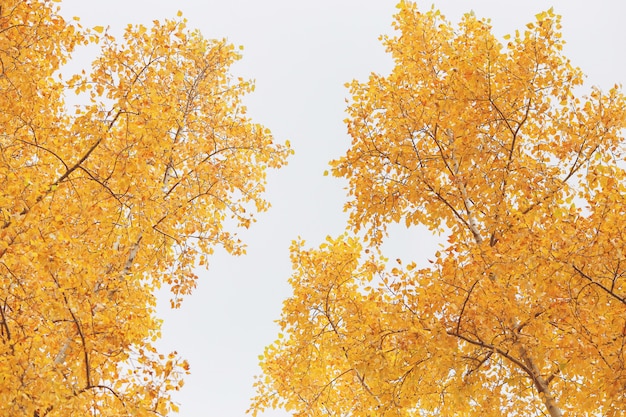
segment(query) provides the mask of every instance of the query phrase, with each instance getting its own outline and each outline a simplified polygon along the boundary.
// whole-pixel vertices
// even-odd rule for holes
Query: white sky
[[[341,155],[350,143],[343,122],[347,93],[342,84],[354,78],[364,80],[370,72],[386,73],[391,67],[391,61],[377,40],[380,34],[390,33],[396,0],[106,0],[63,0],[62,11],[66,17],[79,16],[84,26],[104,25],[116,36],[127,23],[149,23],[154,19],[173,18],[180,9],[189,20],[189,28],[199,28],[206,38],[227,38],[232,43],[245,46],[243,59],[233,67],[234,74],[256,79],[256,91],[246,99],[251,118],[271,129],[279,143],[289,139],[296,152],[286,169],[270,172],[267,196],[273,206],[269,212],[258,216],[258,222],[240,236],[249,244],[247,257],[232,258],[220,252],[211,259],[210,271],[202,273],[195,293],[186,300],[180,310],[170,311],[165,302],[159,313],[164,319],[162,351],[176,350],[190,361],[192,374],[187,377],[184,390],[175,397],[181,406],[180,417],[243,417],[252,395],[253,375],[258,374],[258,356],[275,338],[277,331],[273,321],[279,317],[282,301],[291,294],[287,282],[291,268],[288,249],[291,240],[301,236],[313,247],[327,236],[343,232],[345,219],[342,209],[345,199],[344,182],[322,175],[328,161]],[[464,12],[472,10],[480,17],[490,17],[497,35],[513,32],[533,20],[535,14],[552,6],[563,18],[566,53],[588,76],[588,82],[608,90],[613,84],[626,82],[626,2],[622,0],[488,1],[439,0],[434,3],[455,23]],[[398,228],[387,256],[423,261],[436,250],[436,240],[416,230],[404,231]],[[288,416],[284,411],[266,412],[266,417]],[[420,8],[429,8],[433,1],[419,1]]]

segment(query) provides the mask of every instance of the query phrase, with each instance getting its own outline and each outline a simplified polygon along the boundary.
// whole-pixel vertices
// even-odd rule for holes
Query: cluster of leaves
[[[170,400],[170,391],[178,389],[189,366],[175,354],[161,355],[154,347],[161,323],[155,316],[155,292],[163,283],[171,287],[174,305],[195,286],[194,265],[207,263],[205,258],[217,245],[236,255],[245,251],[241,242],[224,228],[225,221],[234,217],[239,226],[247,227],[254,220],[252,212],[268,209],[263,196],[266,169],[282,167],[291,151],[288,146],[275,144],[268,129],[249,120],[240,101],[254,86],[229,75],[229,66],[240,57],[231,44],[204,39],[199,33],[185,29],[185,19],[155,21],[153,27],[128,26],[120,44],[100,26],[90,30],[64,20],[54,2],[9,0],[0,3],[0,246],[0,414],[30,416],[108,415],[125,416],[164,415],[177,407]],[[64,80],[60,70],[77,46],[100,44],[100,53],[90,70]],[[83,104],[68,112],[66,96],[79,97]]]
[[[468,13],[456,28],[435,9],[421,13],[411,2],[401,2],[393,27],[400,33],[383,41],[396,63],[389,76],[372,74],[367,82],[350,82],[351,101],[346,122],[353,142],[346,155],[332,163],[333,174],[349,180],[349,224],[347,234],[327,241],[317,249],[305,249],[301,241],[292,247],[294,295],[285,302],[281,320],[282,336],[264,352],[252,413],[280,405],[298,416],[426,416],[457,415],[560,416],[564,414],[617,416],[626,413],[626,181],[625,157],[626,99],[617,86],[606,93],[594,88],[585,98],[574,94],[582,85],[582,73],[563,56],[559,17],[551,10],[538,14],[535,21],[502,42],[495,38],[488,22]],[[427,268],[417,270],[415,263],[388,268],[378,251],[389,224],[399,222],[449,234],[448,242]],[[366,242],[366,249],[355,236],[360,233]]]

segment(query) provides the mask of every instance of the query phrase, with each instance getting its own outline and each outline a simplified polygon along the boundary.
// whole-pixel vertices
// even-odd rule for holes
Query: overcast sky
[[[267,197],[273,205],[269,212],[258,216],[258,222],[240,236],[249,244],[248,256],[235,258],[219,253],[212,257],[209,272],[201,271],[198,287],[179,310],[171,311],[165,301],[159,311],[165,321],[161,346],[164,351],[176,350],[190,361],[192,374],[187,377],[184,390],[175,397],[181,406],[180,417],[243,417],[252,395],[253,375],[258,374],[258,355],[275,339],[277,331],[273,321],[279,317],[282,301],[291,294],[287,282],[291,269],[288,250],[290,241],[300,236],[312,246],[317,246],[327,234],[336,235],[343,231],[345,219],[342,209],[345,199],[344,182],[322,175],[329,160],[340,156],[350,143],[343,122],[347,93],[343,83],[355,78],[364,80],[370,72],[388,73],[392,63],[377,40],[380,34],[391,33],[392,16],[395,12],[396,0],[106,0],[63,0],[61,9],[66,17],[80,16],[83,26],[103,25],[117,36],[128,22],[148,24],[155,19],[173,18],[180,9],[192,28],[199,28],[206,38],[227,38],[231,43],[244,46],[243,59],[232,68],[235,75],[256,79],[256,91],[245,100],[252,118],[270,128],[279,142],[290,140],[296,153],[291,159],[287,168],[270,173]],[[464,13],[472,10],[480,17],[490,17],[498,37],[522,28],[539,12],[553,6],[556,13],[563,15],[563,28],[567,54],[588,76],[588,83],[607,89],[626,80],[626,2],[622,0],[503,1],[441,0],[433,3],[454,23]],[[422,262],[437,249],[437,241],[419,230],[395,228],[387,256]],[[266,412],[265,417],[288,416],[284,411]],[[433,2],[419,1],[420,8],[429,8]]]

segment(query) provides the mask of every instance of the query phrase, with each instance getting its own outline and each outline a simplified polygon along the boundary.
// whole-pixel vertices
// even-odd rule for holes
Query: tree
[[[7,0],[0,5],[0,335],[0,415],[52,417],[76,415],[145,416],[164,415],[177,408],[169,394],[180,387],[188,366],[176,353],[160,354],[153,344],[159,338],[160,320],[155,317],[155,291],[163,285],[171,287],[174,307],[195,285],[194,269],[218,246],[233,254],[242,254],[246,248],[225,225],[248,227],[254,219],[253,213],[269,208],[263,197],[266,169],[282,167],[291,151],[288,145],[275,144],[268,129],[248,119],[240,98],[254,88],[250,82],[229,75],[229,66],[240,57],[233,46],[221,40],[205,40],[199,32],[186,30],[184,18],[155,23],[151,28],[129,25],[120,44],[102,27],[87,29],[63,19],[53,2]],[[100,53],[89,71],[64,79],[62,69],[77,46],[100,44]],[[71,108],[64,103],[68,98],[81,104]]]
[[[586,97],[577,97],[584,76],[563,56],[559,17],[551,10],[538,14],[525,30],[498,41],[491,32],[489,22],[467,13],[455,29],[436,9],[421,13],[413,3],[401,2],[394,24],[398,36],[383,39],[396,64],[388,76],[372,74],[367,82],[351,82],[347,124],[353,142],[346,155],[331,163],[333,174],[349,180],[349,223],[346,235],[329,239],[317,249],[307,249],[301,241],[292,245],[293,295],[285,302],[280,322],[282,332],[261,358],[263,374],[257,381],[251,412],[281,406],[299,416],[500,416],[623,415],[626,410],[626,235],[626,179],[623,130],[626,126],[626,100],[617,86],[606,93],[593,88]],[[392,268],[379,252],[388,225],[398,222],[448,234],[448,241],[425,269],[399,259]]]

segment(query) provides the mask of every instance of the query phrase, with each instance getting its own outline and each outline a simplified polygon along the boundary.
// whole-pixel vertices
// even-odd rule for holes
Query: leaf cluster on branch
[[[263,197],[266,169],[284,166],[290,147],[274,143],[269,130],[249,119],[240,98],[254,88],[251,82],[231,76],[228,68],[240,57],[233,46],[221,40],[205,40],[199,32],[187,30],[183,17],[154,23],[152,27],[128,26],[120,43],[102,27],[87,29],[62,19],[54,2],[9,0],[0,3],[0,290],[0,415],[44,417],[79,415],[142,416],[165,415],[178,407],[170,399],[171,392],[178,389],[189,366],[174,353],[162,355],[153,344],[160,334],[160,322],[155,315],[155,291],[163,285],[170,286],[174,307],[195,285],[194,269],[218,246],[236,255],[246,250],[235,234],[225,228],[225,221],[233,217],[237,226],[248,227],[254,220],[253,213],[269,208]],[[100,52],[89,71],[64,79],[62,69],[76,47],[99,44]],[[83,104],[71,108],[64,103],[69,96]]]
[[[349,224],[345,235],[329,239],[317,249],[307,249],[301,241],[292,245],[293,294],[284,304],[280,323],[282,336],[265,350],[251,410],[254,415],[268,407],[283,407],[297,416],[541,416],[545,415],[618,416],[626,413],[626,208],[626,182],[625,157],[626,99],[617,86],[605,92],[593,88],[587,96],[578,96],[584,75],[564,57],[559,18],[552,10],[540,13],[524,30],[497,40],[488,22],[468,13],[455,28],[438,10],[420,11],[411,2],[401,2],[393,25],[398,35],[383,40],[396,65],[389,75],[372,74],[367,81],[348,83],[351,98],[346,123],[353,143],[345,155],[331,163],[334,175],[347,178]],[[424,225],[433,232],[447,232],[449,239],[429,268],[418,269],[413,262],[390,269],[378,252],[389,224]]]

